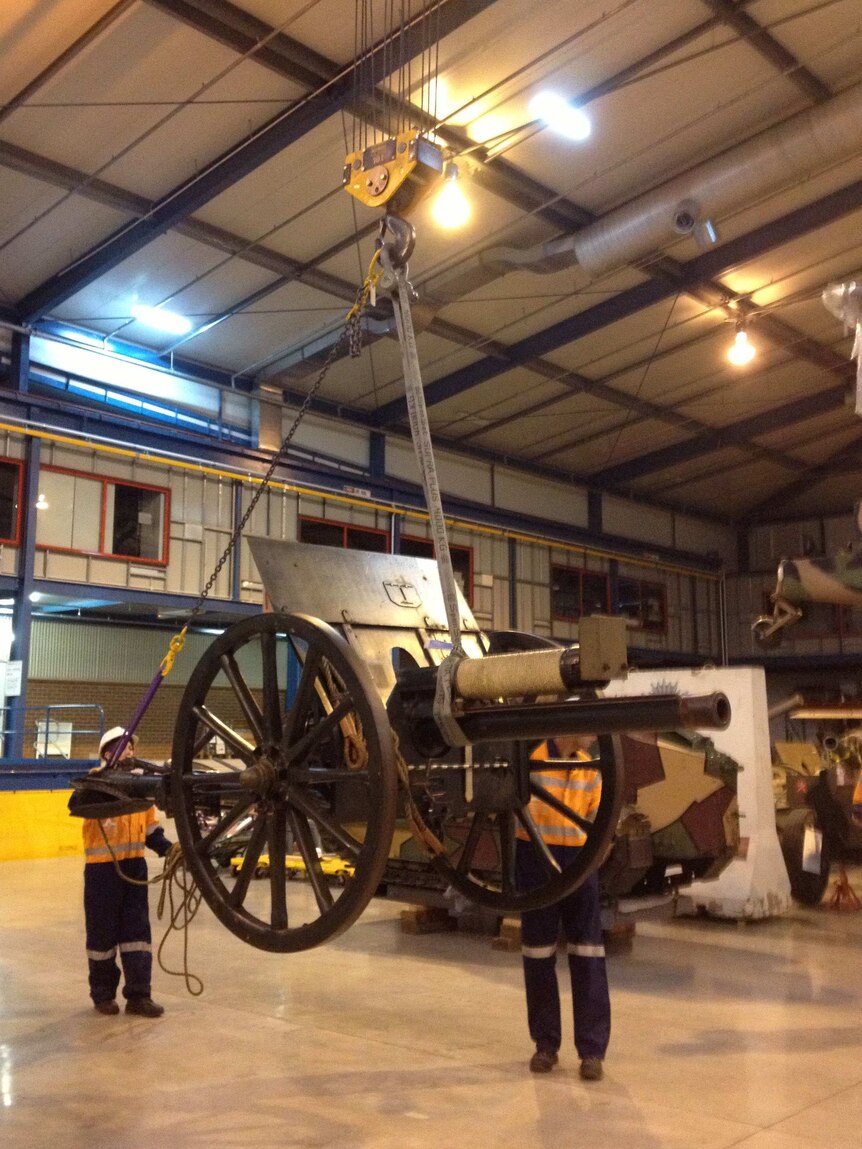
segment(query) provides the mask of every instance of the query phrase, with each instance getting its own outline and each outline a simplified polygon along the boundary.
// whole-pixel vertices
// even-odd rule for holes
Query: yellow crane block
[[[441,148],[426,138],[417,130],[412,129],[348,155],[344,162],[343,183],[346,190],[366,206],[374,207],[388,204],[397,196],[393,209],[402,215],[430,190],[442,175],[444,168],[444,154]]]

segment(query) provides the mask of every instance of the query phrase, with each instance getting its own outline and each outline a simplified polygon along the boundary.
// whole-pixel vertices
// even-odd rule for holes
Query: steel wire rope
[[[196,286],[237,259],[242,259],[243,255],[274,236],[283,229],[299,221],[306,215],[314,211],[329,200],[336,197],[342,190],[340,185],[323,193],[313,201],[243,244],[238,250],[230,252],[221,259],[191,279],[186,281],[151,306],[157,308],[176,299],[183,293]],[[211,327],[207,324],[203,324],[199,328],[188,333],[160,353],[167,356],[178,347],[207,332]],[[134,317],[123,317],[125,321],[104,336],[105,340],[115,338],[121,331],[135,322]],[[302,265],[297,265],[295,279],[300,280],[304,269]],[[210,319],[219,317],[210,313]]]
[[[354,196],[350,196],[350,204],[354,225],[354,246],[360,275],[363,264],[360,239],[360,228],[357,213],[357,202]],[[368,347],[368,362],[372,386],[372,394],[376,405],[379,405],[377,377],[373,344]],[[346,126],[344,122],[344,110],[341,114],[342,122],[342,133],[346,143]]]
[[[656,338],[653,351],[645,364],[632,398],[638,398],[660,346],[676,306],[681,294],[677,293],[673,298],[664,322],[661,329]],[[617,448],[623,431],[631,424],[633,414],[630,410],[617,429],[605,459],[605,466],[612,459]]]

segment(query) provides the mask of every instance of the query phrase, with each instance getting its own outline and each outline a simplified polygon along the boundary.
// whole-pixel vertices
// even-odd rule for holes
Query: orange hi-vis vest
[[[104,837],[98,819],[83,819],[82,828],[86,863],[112,862],[114,856],[118,860],[143,857],[147,835],[158,823],[155,807],[151,806],[143,812],[101,819]]]
[[[531,772],[531,778],[576,814],[590,821],[594,820],[601,799],[601,775],[597,770],[573,765],[568,768],[549,768],[540,772]],[[582,846],[586,840],[586,834],[575,824],[537,797],[532,797],[528,810],[544,841],[549,845]],[[552,739],[540,745],[531,755],[533,761],[544,761],[560,757],[557,748]],[[590,762],[590,756],[579,750],[572,762]],[[515,835],[522,840],[529,840],[528,834],[518,825]]]
[[[862,771],[860,771],[860,775],[857,781],[852,798],[852,814],[853,820],[857,825],[862,825]]]

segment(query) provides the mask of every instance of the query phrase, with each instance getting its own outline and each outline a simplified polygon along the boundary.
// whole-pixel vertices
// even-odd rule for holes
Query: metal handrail
[[[100,704],[49,704],[27,707],[13,711],[21,719],[18,727],[7,725],[13,708],[9,706],[0,707],[3,733],[0,739],[0,773],[11,761],[6,754],[6,747],[20,732],[22,747],[33,746],[33,758],[15,759],[16,766],[31,765],[42,770],[48,765],[61,765],[65,762],[78,761],[71,754],[72,739],[86,738],[96,748],[105,730],[104,710]],[[56,740],[58,733],[69,739],[69,753],[57,752]],[[83,717],[84,712],[88,712],[88,720],[85,725],[75,720]],[[92,758],[98,757],[94,751]]]

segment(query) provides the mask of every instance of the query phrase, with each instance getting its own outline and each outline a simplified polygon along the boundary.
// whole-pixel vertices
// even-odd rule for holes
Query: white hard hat
[[[125,734],[125,728],[121,726],[115,726],[105,731],[99,743],[99,756],[102,757],[106,748],[119,739]],[[136,735],[132,735],[130,739],[130,744],[134,747],[138,740]]]

